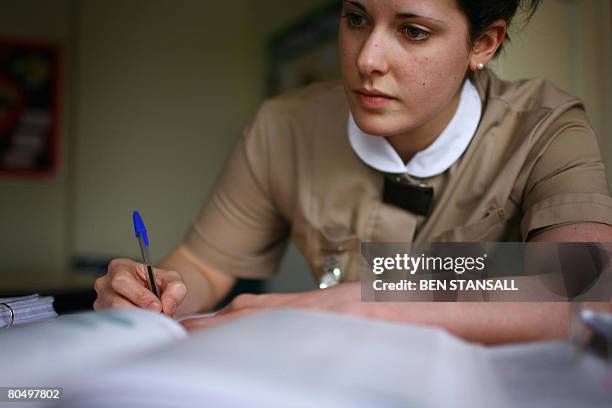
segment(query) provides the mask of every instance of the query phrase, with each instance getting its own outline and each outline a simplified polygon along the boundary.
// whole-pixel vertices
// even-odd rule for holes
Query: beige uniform
[[[434,188],[434,206],[427,219],[382,201],[383,173],[368,166],[352,150],[347,135],[348,107],[341,82],[318,84],[294,91],[264,103],[253,122],[233,149],[213,190],[186,236],[185,243],[205,264],[237,277],[268,277],[276,271],[288,238],[292,238],[307,260],[313,274],[318,280],[331,253],[341,260],[344,280],[358,280],[360,264],[359,243],[363,241],[391,242],[430,241],[525,241],[534,230],[575,222],[598,222],[612,225],[612,204],[596,137],[588,122],[581,102],[543,80],[504,82],[486,69],[474,75],[473,82],[482,101],[482,115],[477,130],[464,154],[444,173],[421,180]]]

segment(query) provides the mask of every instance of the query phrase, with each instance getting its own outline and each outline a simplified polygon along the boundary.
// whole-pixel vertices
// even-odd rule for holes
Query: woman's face
[[[468,21],[453,0],[344,0],[340,33],[340,50],[342,77],[350,108],[357,123],[364,132],[376,135],[395,136],[408,134],[420,128],[431,128],[441,132],[454,113],[464,76],[469,66],[470,52],[468,41]]]

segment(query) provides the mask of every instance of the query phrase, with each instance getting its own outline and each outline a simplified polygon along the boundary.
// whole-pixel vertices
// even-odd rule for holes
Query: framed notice
[[[21,40],[0,38],[0,178],[14,179],[47,176],[54,173],[58,166],[59,140],[59,100],[60,48],[54,45]]]

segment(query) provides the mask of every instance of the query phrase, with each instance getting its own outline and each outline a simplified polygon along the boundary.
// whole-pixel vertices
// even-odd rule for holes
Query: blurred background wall
[[[88,259],[93,263],[118,256],[140,257],[131,226],[131,211],[139,208],[149,225],[153,256],[157,261],[179,241],[211,188],[227,152],[266,95],[267,49],[270,38],[330,2],[322,0],[236,0],[229,2],[150,0],[117,1],[57,0],[53,2],[34,0],[0,0],[0,36],[35,39],[56,42],[63,47],[63,73],[61,93],[61,168],[52,178],[36,181],[0,179],[0,290],[89,285],[93,275],[85,272]],[[513,42],[493,68],[504,78],[545,77],[585,100],[589,117],[599,134],[609,176],[612,181],[612,112],[610,8],[609,0],[546,0],[525,30],[514,34]],[[291,246],[279,276],[269,283],[270,290],[297,290],[315,287],[302,258]],[[75,260],[86,266],[77,271]]]

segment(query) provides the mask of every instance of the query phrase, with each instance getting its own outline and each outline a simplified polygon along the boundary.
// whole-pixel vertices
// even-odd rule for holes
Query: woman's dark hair
[[[457,0],[458,7],[461,9],[468,19],[470,32],[470,45],[474,44],[477,39],[485,32],[489,25],[497,20],[501,19],[506,21],[509,28],[512,20],[519,8],[527,13],[526,22],[532,17],[542,0]],[[503,47],[503,42],[496,52],[495,56],[497,56]],[[507,32],[505,41],[511,41]]]

